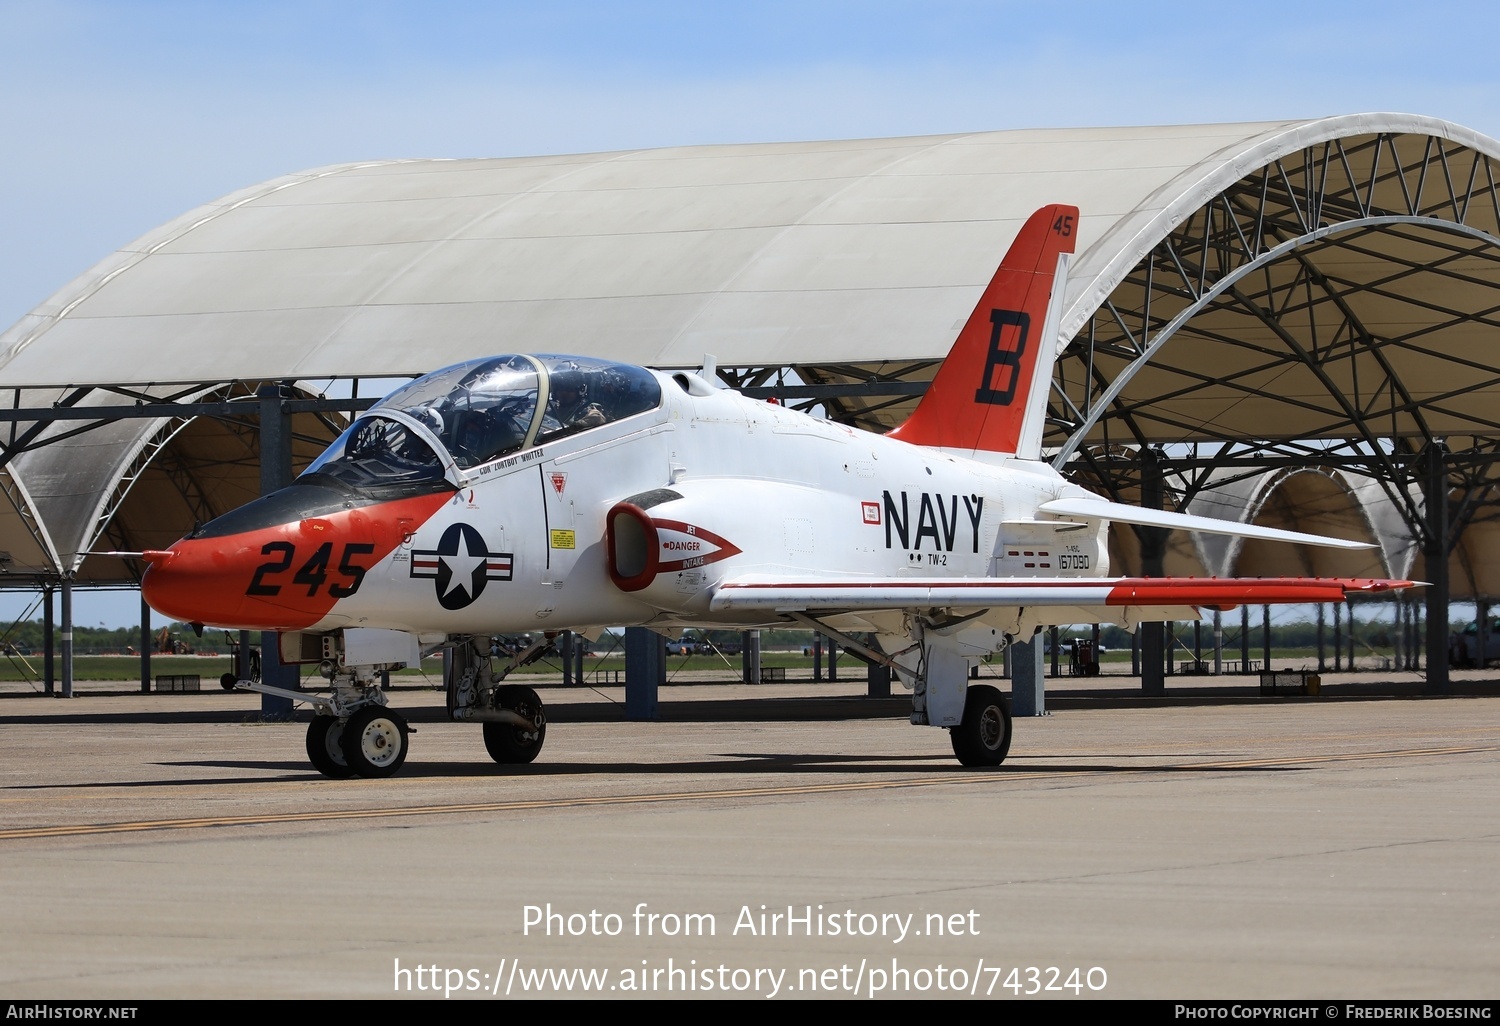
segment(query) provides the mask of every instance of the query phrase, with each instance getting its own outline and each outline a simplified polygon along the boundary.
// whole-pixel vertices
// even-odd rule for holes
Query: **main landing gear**
[[[969,683],[970,660],[999,648],[1006,641],[994,628],[970,623],[972,616],[936,621],[929,615],[908,612],[901,633],[882,636],[897,649],[892,655],[881,649],[873,634],[870,645],[838,630],[808,614],[790,611],[784,615],[822,634],[871,663],[883,666],[913,691],[912,724],[948,728],[953,752],[963,767],[987,768],[1001,765],[1008,754],[1012,735],[1012,717],[1004,696],[994,686]]]
[[[960,723],[950,729],[952,748],[961,765],[975,768],[999,766],[1004,760],[1010,747],[1012,732],[1012,718],[1004,696],[995,688],[988,685],[972,685],[967,688],[963,717]]]
[[[482,722],[485,747],[492,759],[499,764],[524,764],[533,761],[542,748],[546,734],[546,717],[542,702],[534,689],[520,685],[505,685],[500,682],[512,670],[531,661],[549,640],[541,636],[518,652],[503,658],[492,654],[490,638],[476,635],[453,648],[448,668],[447,689],[449,715],[455,721]]]

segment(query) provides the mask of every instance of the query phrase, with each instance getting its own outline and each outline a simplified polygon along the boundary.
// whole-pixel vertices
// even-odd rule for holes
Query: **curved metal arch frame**
[[[1359,233],[1396,225],[1412,225],[1465,236],[1492,245],[1500,252],[1500,240],[1481,230],[1446,220],[1404,215],[1387,215],[1355,219],[1320,228],[1277,245],[1226,275],[1171,319],[1166,326],[1154,332],[1139,354],[1089,404],[1089,413],[1082,414],[1053,380],[1053,400],[1060,399],[1082,419],[1070,424],[1071,430],[1065,442],[1055,452],[1051,463],[1061,470],[1099,423],[1111,414],[1113,404],[1130,382],[1192,318],[1218,302],[1225,295],[1244,300],[1235,287],[1240,281],[1317,243],[1344,233]],[[1343,406],[1352,423],[1365,424],[1364,414],[1352,407],[1291,334],[1280,330],[1274,319],[1267,318],[1251,303],[1243,301],[1240,305],[1258,315],[1320,379],[1336,402]],[[1363,440],[1374,446],[1384,438],[1367,430]],[[1414,415],[1420,416],[1420,408],[1409,396],[1404,396]],[[1358,318],[1349,313],[1350,321],[1358,325]],[[1384,365],[1384,358],[1376,351],[1376,356]],[[1337,294],[1329,291],[1329,297],[1336,300]]]
[[[1368,507],[1358,501],[1355,489],[1342,473],[1335,469],[1319,467],[1289,467],[1276,469],[1251,496],[1241,518],[1242,523],[1252,523],[1273,499],[1279,500],[1287,494],[1283,490],[1294,480],[1305,475],[1315,475],[1330,481],[1335,488],[1350,500],[1350,506],[1368,536],[1380,543],[1380,533],[1371,519]],[[1224,565],[1230,567],[1237,564],[1247,540],[1242,537],[1228,537],[1223,552]],[[1386,572],[1390,574],[1389,555],[1382,546],[1381,559],[1387,566]]]
[[[1052,441],[1062,429],[1064,449],[1075,449],[1099,422],[1121,422],[1138,447],[1149,443],[1129,410],[1115,402],[1124,383],[1105,394],[1112,383],[1095,367],[1095,353],[1124,365],[1128,377],[1141,368],[1148,343],[1166,326],[1153,318],[1152,298],[1161,297],[1176,309],[1178,300],[1194,300],[1188,317],[1227,297],[1276,330],[1257,303],[1218,288],[1225,278],[1247,278],[1246,263],[1265,268],[1275,261],[1274,251],[1299,259],[1303,274],[1287,286],[1274,285],[1267,273],[1267,288],[1256,297],[1270,307],[1292,308],[1296,288],[1309,287],[1306,308],[1314,351],[1318,346],[1315,286],[1344,322],[1334,328],[1335,339],[1346,328],[1361,341],[1374,338],[1343,299],[1350,287],[1422,305],[1412,297],[1382,293],[1382,287],[1419,271],[1476,281],[1449,266],[1465,250],[1454,248],[1449,254],[1414,262],[1390,253],[1362,254],[1406,265],[1395,275],[1335,290],[1317,267],[1295,256],[1319,237],[1351,239],[1344,233],[1360,227],[1366,232],[1398,228],[1393,218],[1442,231],[1477,232],[1486,248],[1500,235],[1500,191],[1494,162],[1500,156],[1482,139],[1429,131],[1423,125],[1362,132],[1357,130],[1306,142],[1301,147],[1269,152],[1192,207],[1169,206],[1155,222],[1159,237],[1142,249],[1134,265],[1109,272],[1114,281],[1090,314],[1073,310],[1073,344],[1062,352],[1053,381]],[[1369,348],[1392,392],[1400,391],[1400,411],[1418,424],[1419,433],[1430,441],[1421,406],[1405,393],[1377,346]],[[1449,321],[1474,318],[1500,324],[1493,316],[1499,306],[1483,312],[1430,309]],[[1066,375],[1071,366],[1085,364],[1081,382],[1075,374],[1071,389]],[[1211,288],[1218,291],[1209,302],[1199,302]],[[1415,333],[1392,341],[1408,345]],[[1347,241],[1335,243],[1360,253]]]

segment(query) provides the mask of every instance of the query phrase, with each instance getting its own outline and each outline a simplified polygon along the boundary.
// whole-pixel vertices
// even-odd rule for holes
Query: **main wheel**
[[[385,777],[394,774],[404,762],[408,748],[408,728],[404,718],[383,706],[365,706],[351,716],[342,733],[340,741],[345,760],[352,771],[362,777]]]
[[[484,743],[491,758],[500,764],[519,764],[533,761],[543,746],[546,732],[545,714],[542,703],[534,690],[522,685],[508,685],[500,688],[497,696],[503,708],[516,713],[532,722],[533,728],[521,728],[506,723],[488,722],[483,724]]]
[[[220,676],[220,684],[222,689],[226,691],[234,691],[237,681],[237,677],[235,673],[231,672],[226,672]]]
[[[311,763],[321,774],[333,778],[346,778],[354,775],[354,771],[349,765],[343,754],[342,743],[343,726],[337,717],[329,715],[317,715],[309,724],[306,740],[306,750]]]
[[[1000,765],[1007,755],[1011,740],[1012,724],[1010,712],[1004,698],[996,688],[988,685],[975,685],[968,688],[962,722],[950,731],[953,750],[960,763],[968,767],[987,767]]]

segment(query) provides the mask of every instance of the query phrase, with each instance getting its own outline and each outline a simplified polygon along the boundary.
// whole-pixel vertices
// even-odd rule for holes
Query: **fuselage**
[[[464,467],[450,403],[429,437],[414,426],[429,414],[373,409],[361,418],[395,433],[446,440],[446,449],[424,475],[339,477],[340,460],[322,460],[289,487],[208,524],[152,560],[142,587],[149,603],[168,616],[225,628],[320,631],[349,627],[392,628],[423,635],[575,629],[636,624],[748,624],[709,610],[713,589],[725,579],[767,574],[784,581],[864,574],[875,578],[1096,577],[1108,572],[1103,523],[1076,524],[1063,534],[1034,514],[1041,502],[1081,492],[1045,464],[994,457],[981,461],[860,431],[714,387],[691,375],[630,370],[660,387],[656,405],[552,440],[533,426],[528,444]],[[548,402],[545,374],[539,401]]]

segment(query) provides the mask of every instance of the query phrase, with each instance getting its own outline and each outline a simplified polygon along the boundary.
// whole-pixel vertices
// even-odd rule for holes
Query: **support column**
[[[1342,607],[1339,602],[1332,605],[1333,615],[1333,626],[1334,672],[1342,671],[1343,657]]]
[[[1426,608],[1426,645],[1427,669],[1425,694],[1446,694],[1449,690],[1448,644],[1449,640],[1449,587],[1448,556],[1449,548],[1447,446],[1436,438],[1427,449],[1426,469],[1424,493],[1427,525],[1425,551],[1428,586],[1425,590]]]
[[[823,635],[814,633],[811,647],[813,663],[813,682],[823,682]]]
[[[837,681],[837,662],[840,651],[840,647],[838,643],[830,640],[827,646],[827,661],[828,673],[827,677],[828,681],[833,682]]]
[[[258,391],[260,422],[260,483],[262,495],[268,495],[290,484],[292,480],[292,449],[291,418],[284,410],[283,401],[288,391],[283,385],[262,385]],[[262,630],[262,681],[268,684],[290,690],[300,689],[300,674],[296,664],[283,666],[280,656],[278,633]],[[293,704],[290,699],[262,694],[261,699],[262,720],[272,721],[291,719]]]
[[[759,630],[749,630],[742,632],[742,677],[745,683],[756,684],[761,683],[761,652],[760,645],[761,635]]]
[[[142,641],[140,653],[140,689],[142,693],[150,692],[151,680],[151,609],[142,595],[140,602],[140,634]]]
[[[889,698],[891,693],[891,671],[889,667],[874,661],[867,661],[867,698]],[[874,633],[868,633],[865,638],[865,642],[870,648],[880,650]]]
[[[1424,629],[1425,621],[1423,617],[1424,603],[1419,603],[1414,598],[1408,609],[1411,628],[1411,640],[1409,648],[1412,670],[1416,672],[1421,672],[1423,664],[1423,655],[1425,648]]]
[[[1325,603],[1317,603],[1316,637],[1317,669],[1320,674],[1326,672],[1325,643]]]
[[[1142,692],[1147,695],[1157,696],[1165,694],[1164,662],[1164,628],[1161,622],[1141,623],[1138,629],[1140,641],[1140,673]],[[1164,577],[1164,554],[1168,531],[1161,528],[1136,526],[1142,558],[1142,575],[1146,577]],[[1142,508],[1159,510],[1163,508],[1165,490],[1160,456],[1154,449],[1142,449]]]
[[[1050,674],[1055,680],[1060,674],[1059,662],[1060,656],[1060,635],[1058,626],[1054,625],[1049,628],[1050,660]]]
[[[653,721],[658,719],[658,689],[665,684],[665,640],[660,634],[642,627],[629,627],[625,629],[626,691],[625,711],[627,721]]]
[[[1248,606],[1243,604],[1240,608],[1241,630],[1241,672],[1248,675],[1251,671],[1250,640],[1250,626]]]
[[[55,695],[56,687],[54,605],[54,589],[49,586],[44,588],[44,636],[43,641],[44,651],[43,660],[44,694]]]
[[[1222,610],[1215,609],[1213,615],[1213,675],[1218,676],[1222,674],[1223,664],[1223,635]]]
[[[1347,670],[1354,673],[1356,667],[1356,646],[1355,629],[1356,623],[1352,600],[1346,598],[1347,618]]]
[[[1272,646],[1271,633],[1271,619],[1270,608],[1268,604],[1263,606],[1262,620],[1263,670],[1268,671],[1272,670],[1271,653]]]
[[[1013,642],[1009,647],[1009,668],[1012,684],[1012,716],[1036,716],[1045,715],[1043,646],[1039,636],[1035,635],[1026,642]]]
[[[1404,655],[1405,651],[1405,640],[1404,633],[1405,627],[1403,603],[1403,596],[1398,592],[1394,599],[1394,616],[1392,628],[1393,659],[1392,666],[1399,671],[1405,669]]]
[[[1477,598],[1476,603],[1476,613],[1478,657],[1476,664],[1478,668],[1485,668],[1488,661],[1488,643],[1490,635],[1490,606],[1487,598]]]
[[[60,659],[61,665],[61,698],[73,698],[73,628],[72,605],[72,574],[67,574],[62,577],[60,588],[61,603]]]
[[[235,672],[238,680],[249,680],[253,678],[251,671],[250,633],[247,629],[239,632],[239,644],[236,656],[236,663]]]

